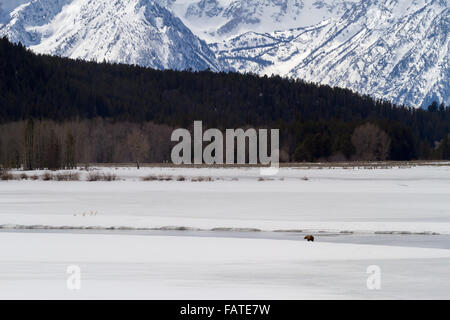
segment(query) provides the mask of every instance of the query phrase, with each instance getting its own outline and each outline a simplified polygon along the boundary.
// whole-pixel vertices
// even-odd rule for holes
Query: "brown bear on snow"
[[[306,239],[308,241],[314,241],[314,236],[312,235],[307,235],[303,238]]]

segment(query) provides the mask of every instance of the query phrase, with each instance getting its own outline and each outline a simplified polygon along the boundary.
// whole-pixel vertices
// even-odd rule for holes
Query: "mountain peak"
[[[0,35],[6,35],[14,42],[20,42],[36,52],[81,59],[101,61],[105,60],[115,62],[148,66],[160,69],[168,68],[173,69],[191,69],[200,70],[207,69],[218,70],[219,66],[215,57],[205,42],[196,37],[183,23],[180,19],[174,16],[171,12],[154,1],[144,0],[123,0],[119,1],[99,0],[94,1],[84,0],[34,0],[10,13],[11,20],[0,31]]]

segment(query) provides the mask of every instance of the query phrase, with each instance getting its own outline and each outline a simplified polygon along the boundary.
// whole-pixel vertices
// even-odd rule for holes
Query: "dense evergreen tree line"
[[[278,77],[261,77],[251,74],[178,71],[161,71],[135,66],[88,62],[34,54],[19,45],[13,45],[4,37],[0,42],[0,123],[4,124],[32,119],[36,122],[43,120],[53,120],[55,124],[103,118],[115,123],[136,123],[139,129],[146,123],[189,128],[195,120],[202,120],[205,127],[232,128],[249,127],[281,128],[280,142],[284,161],[347,160],[372,156],[374,160],[449,159],[450,108],[433,103],[427,110],[396,106],[389,102],[360,95],[349,90]],[[3,137],[3,141],[18,140],[24,144],[22,158],[25,167],[29,167],[30,137],[31,129],[24,125],[21,133],[16,133],[17,137]],[[358,149],[364,139],[379,139],[377,149],[388,151],[367,152]],[[61,133],[57,137],[60,147],[66,137]],[[110,162],[111,158],[98,159],[102,162]],[[53,150],[63,157],[63,150]],[[47,144],[53,139],[49,134]],[[168,158],[161,155],[158,160]],[[144,157],[148,162],[152,157]]]

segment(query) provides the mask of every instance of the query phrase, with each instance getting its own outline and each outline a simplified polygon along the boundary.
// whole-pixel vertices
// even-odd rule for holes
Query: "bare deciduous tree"
[[[76,144],[75,137],[71,131],[68,131],[66,135],[65,141],[64,160],[64,167],[70,169],[72,169],[76,167]]]
[[[388,158],[390,147],[391,141],[387,134],[377,126],[371,123],[367,123],[360,126],[355,129],[351,138],[352,143],[355,148],[355,154],[354,156],[355,160],[372,161],[376,161],[385,160]]]
[[[148,139],[142,132],[142,131],[134,127],[127,137],[127,144],[129,148],[131,156],[136,163],[137,169],[141,168],[140,167],[140,162],[146,155],[149,151],[149,146]]]
[[[173,128],[169,126],[149,122],[141,124],[126,122],[116,122],[105,119],[95,118],[75,121],[57,122],[50,120],[19,121],[0,124],[0,166],[17,168],[22,166],[26,169],[45,169],[50,166],[54,168],[61,166],[72,168],[78,164],[101,163],[123,163],[132,161],[137,163],[144,162],[164,162],[170,158],[172,144],[170,139]]]
[[[34,123],[33,119],[29,119],[25,128],[25,139],[24,143],[25,147],[24,168],[26,170],[33,170],[34,168],[34,156],[35,158],[34,149]]]

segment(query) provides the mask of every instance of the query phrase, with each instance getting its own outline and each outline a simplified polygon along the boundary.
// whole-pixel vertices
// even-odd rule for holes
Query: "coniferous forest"
[[[170,160],[170,133],[176,127],[191,128],[194,120],[202,120],[205,128],[280,128],[281,161],[318,161],[450,159],[450,108],[435,102],[426,109],[416,109],[360,95],[349,90],[310,83],[297,79],[286,79],[278,76],[262,77],[251,74],[156,70],[136,66],[89,62],[34,54],[19,44],[15,46],[4,37],[0,42],[0,163],[2,167],[47,168],[72,167],[81,162],[162,162]]]

